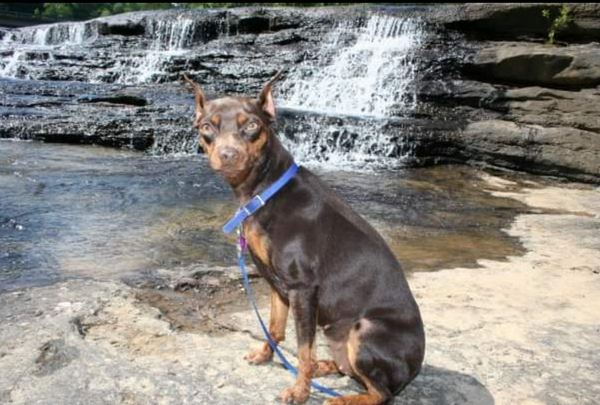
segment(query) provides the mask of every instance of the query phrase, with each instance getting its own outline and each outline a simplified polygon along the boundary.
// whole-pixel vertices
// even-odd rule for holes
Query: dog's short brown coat
[[[366,387],[367,393],[330,399],[329,404],[377,405],[386,402],[405,387],[420,371],[424,355],[425,339],[421,317],[400,265],[381,236],[311,171],[301,167],[297,175],[264,206],[243,224],[253,259],[259,271],[272,287],[269,329],[274,339],[279,342],[285,338],[285,327],[290,307],[294,315],[298,345],[299,373],[295,385],[283,391],[281,398],[284,402],[304,403],[308,398],[311,378],[339,372],[352,376]],[[195,93],[196,103],[194,125],[199,130],[200,144],[206,153],[211,167],[223,176],[232,187],[240,203],[244,203],[278,179],[294,161],[270,128],[276,113],[270,88],[277,76],[265,86],[257,99],[226,97],[210,101],[206,100],[199,86],[187,78]],[[318,326],[322,327],[332,349],[333,360],[319,361],[315,358],[315,335]],[[266,342],[262,347],[249,353],[245,358],[255,365],[270,360],[273,353]]]

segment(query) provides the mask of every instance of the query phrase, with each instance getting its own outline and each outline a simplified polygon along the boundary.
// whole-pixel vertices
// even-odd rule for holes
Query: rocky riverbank
[[[7,404],[190,404],[271,403],[294,379],[278,365],[250,366],[241,357],[260,340],[254,317],[248,309],[235,268],[196,266],[176,272],[165,270],[125,283],[76,278],[53,285],[0,294],[0,402]],[[524,188],[509,180],[484,174],[489,192],[524,202],[540,213],[521,214],[506,232],[520,239],[527,251],[523,256],[508,257],[506,261],[480,261],[480,268],[442,270],[438,272],[412,274],[409,281],[421,307],[427,330],[428,348],[424,371],[393,403],[450,405],[455,403],[479,405],[506,404],[595,404],[600,392],[600,357],[596,349],[599,336],[600,256],[600,190],[573,184],[540,185],[531,182]],[[347,394],[360,388],[347,378],[332,376],[321,381]],[[261,281],[254,281],[264,312],[268,294]],[[291,326],[283,349],[293,354],[295,345]],[[308,403],[319,404],[325,398],[314,393]],[[321,356],[328,356],[322,338],[319,349]]]

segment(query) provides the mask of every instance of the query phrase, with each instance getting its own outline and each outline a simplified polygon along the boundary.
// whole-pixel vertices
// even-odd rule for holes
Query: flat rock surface
[[[511,42],[496,42],[484,46],[476,55],[472,65],[467,67],[489,80],[536,85],[544,85],[549,87],[562,86],[585,87],[593,87],[600,84],[600,69],[598,65],[600,58],[600,45],[595,43],[565,47],[555,47],[544,44]]]
[[[395,404],[485,404],[596,404],[600,393],[600,354],[596,348],[600,337],[600,189],[571,184],[542,187],[533,183],[525,190],[504,179],[485,175],[490,192],[525,202],[534,208],[532,214],[520,215],[506,232],[521,239],[527,253],[501,261],[482,261],[477,269],[454,269],[410,275],[409,281],[423,312],[428,342],[425,366],[420,376],[395,400]],[[0,294],[0,404],[255,404],[276,403],[276,396],[294,381],[278,364],[250,366],[242,358],[245,352],[259,344],[260,338],[253,314],[242,305],[210,321],[216,326],[207,331],[177,327],[170,318],[141,298],[138,289],[116,281],[74,279],[53,285]],[[319,381],[344,393],[360,392],[361,388],[348,378],[333,376]],[[292,356],[295,345],[291,325],[283,349]],[[308,404],[322,403],[324,396],[313,392]],[[265,316],[265,289],[257,288]],[[327,357],[324,339],[320,339],[319,356]],[[228,274],[232,269],[215,269],[209,275],[216,280],[218,270]]]

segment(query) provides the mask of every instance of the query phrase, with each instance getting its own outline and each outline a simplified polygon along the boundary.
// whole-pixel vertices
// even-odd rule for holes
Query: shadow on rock
[[[414,405],[494,405],[495,401],[488,389],[475,378],[466,374],[433,366],[427,365],[426,364],[418,377],[393,401],[393,404]]]

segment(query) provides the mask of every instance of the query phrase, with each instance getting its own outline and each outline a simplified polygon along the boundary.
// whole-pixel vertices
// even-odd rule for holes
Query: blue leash
[[[242,224],[246,219],[259,209],[290,180],[294,177],[298,170],[298,167],[294,162],[283,176],[260,194],[251,199],[248,203],[241,207],[233,218],[224,225],[223,231],[228,234],[237,227],[238,229],[238,243],[237,247],[238,257],[238,264],[240,268],[245,289],[258,320],[260,326],[272,350],[277,356],[286,369],[296,375],[298,374],[298,370],[289,362],[279,348],[277,344],[272,338],[259,312],[246,269],[246,263],[244,257],[244,253],[247,246],[247,242],[243,235]],[[333,390],[325,387],[312,380],[310,385],[321,392],[331,396],[340,396],[340,394]]]
[[[258,320],[260,326],[272,349],[286,369],[287,369],[295,375],[298,375],[298,370],[286,358],[279,348],[276,342],[272,338],[263,320],[257,307],[255,298],[248,277],[244,255],[246,244],[246,239],[242,236],[240,226],[240,234],[238,242],[238,263],[240,268],[245,289]],[[340,396],[340,394],[333,390],[323,386],[314,381],[311,380],[311,386],[321,392],[331,396]]]

